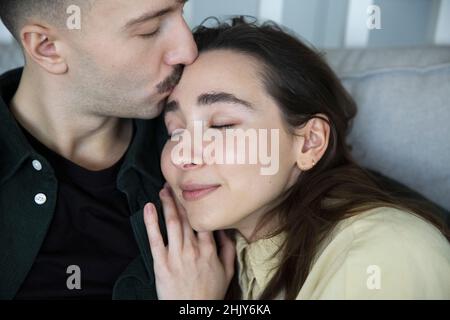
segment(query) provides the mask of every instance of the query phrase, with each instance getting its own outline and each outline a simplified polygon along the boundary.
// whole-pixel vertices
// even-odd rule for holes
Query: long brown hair
[[[436,210],[422,202],[403,197],[388,191],[367,171],[358,165],[351,157],[350,148],[346,143],[346,138],[357,111],[356,104],[344,88],[333,71],[317,52],[273,23],[258,24],[243,17],[236,17],[227,22],[219,23],[214,27],[199,26],[193,33],[200,53],[211,50],[229,50],[250,55],[260,62],[262,69],[261,79],[267,91],[276,101],[287,126],[290,130],[303,126],[311,119],[321,114],[326,115],[330,128],[330,139],[328,149],[318,164],[311,170],[301,173],[295,184],[275,202],[273,207],[260,223],[259,228],[276,215],[281,225],[271,236],[284,232],[287,236],[280,253],[281,257],[279,267],[262,294],[261,299],[273,299],[284,291],[286,299],[295,299],[304,283],[308,275],[319,246],[339,221],[367,210],[380,207],[394,207],[420,216],[433,224],[449,239],[449,232],[443,220],[431,213]],[[230,288],[228,298],[239,298],[236,276]],[[325,199],[335,200],[325,205]]]

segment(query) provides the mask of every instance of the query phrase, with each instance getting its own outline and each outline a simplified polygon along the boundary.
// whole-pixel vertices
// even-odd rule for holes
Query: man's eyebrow
[[[171,6],[157,11],[155,12],[149,12],[145,13],[139,17],[132,19],[125,24],[124,29],[126,30],[134,26],[142,23],[165,15],[170,12],[174,11],[179,5],[183,5],[187,3],[189,1],[187,0],[176,0],[176,5]]]
[[[199,105],[211,105],[217,103],[221,103],[239,104],[244,106],[250,109],[254,109],[254,106],[249,102],[239,98],[234,95],[230,93],[222,92],[215,92],[211,93],[206,93],[199,96],[197,101]]]

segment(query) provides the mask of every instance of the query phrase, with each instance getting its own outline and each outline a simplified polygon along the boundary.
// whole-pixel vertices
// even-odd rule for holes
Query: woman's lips
[[[221,186],[219,185],[197,185],[191,184],[193,185],[184,185],[181,187],[182,193],[184,200],[189,201],[195,201],[201,199],[205,197],[216,190]]]

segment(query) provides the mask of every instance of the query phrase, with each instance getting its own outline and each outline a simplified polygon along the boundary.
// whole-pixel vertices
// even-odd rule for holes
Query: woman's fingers
[[[198,240],[201,245],[213,245],[215,248],[215,240],[212,232],[206,231],[204,232],[198,232],[197,235]]]
[[[144,210],[144,219],[154,260],[156,288],[159,299],[223,299],[233,273],[233,265],[230,255],[231,251],[225,243],[224,250],[229,253],[222,252],[223,258],[218,256],[216,243],[212,232],[200,232],[196,237],[189,223],[183,208],[177,203],[169,190],[165,187],[160,194],[163,206],[169,244],[166,247],[160,231],[156,209],[153,204],[147,204]],[[190,235],[185,237],[184,233]]]
[[[154,260],[160,262],[164,260],[166,256],[167,251],[165,247],[164,242],[160,230],[158,221],[158,217],[155,206],[150,203],[145,206],[144,211],[144,220],[149,240],[152,255]]]
[[[175,202],[177,209],[178,214],[180,219],[183,230],[183,245],[191,245],[196,243],[197,239],[191,226],[187,217],[186,212],[182,205],[179,202],[173,193],[173,190],[167,184],[167,188],[172,196]]]
[[[234,242],[226,235],[225,231],[221,230],[218,231],[220,251],[220,259],[225,269],[226,274],[229,279],[233,277],[235,269],[235,263],[236,251]]]
[[[168,190],[165,188],[160,191],[160,196],[162,203],[166,225],[168,238],[168,244],[169,250],[174,250],[180,253],[183,245],[183,231],[175,202],[172,196]]]

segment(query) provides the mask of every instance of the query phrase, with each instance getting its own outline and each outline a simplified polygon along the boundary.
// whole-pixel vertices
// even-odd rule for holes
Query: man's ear
[[[66,73],[68,70],[68,66],[62,54],[60,45],[55,36],[51,33],[49,29],[38,25],[33,25],[25,25],[21,30],[20,37],[21,35],[21,41],[25,51],[32,60],[50,73],[57,75]]]
[[[302,171],[307,171],[313,168],[321,159],[325,153],[328,147],[330,135],[330,127],[327,116],[320,114],[310,120],[302,127],[296,130],[296,144],[297,166]]]

